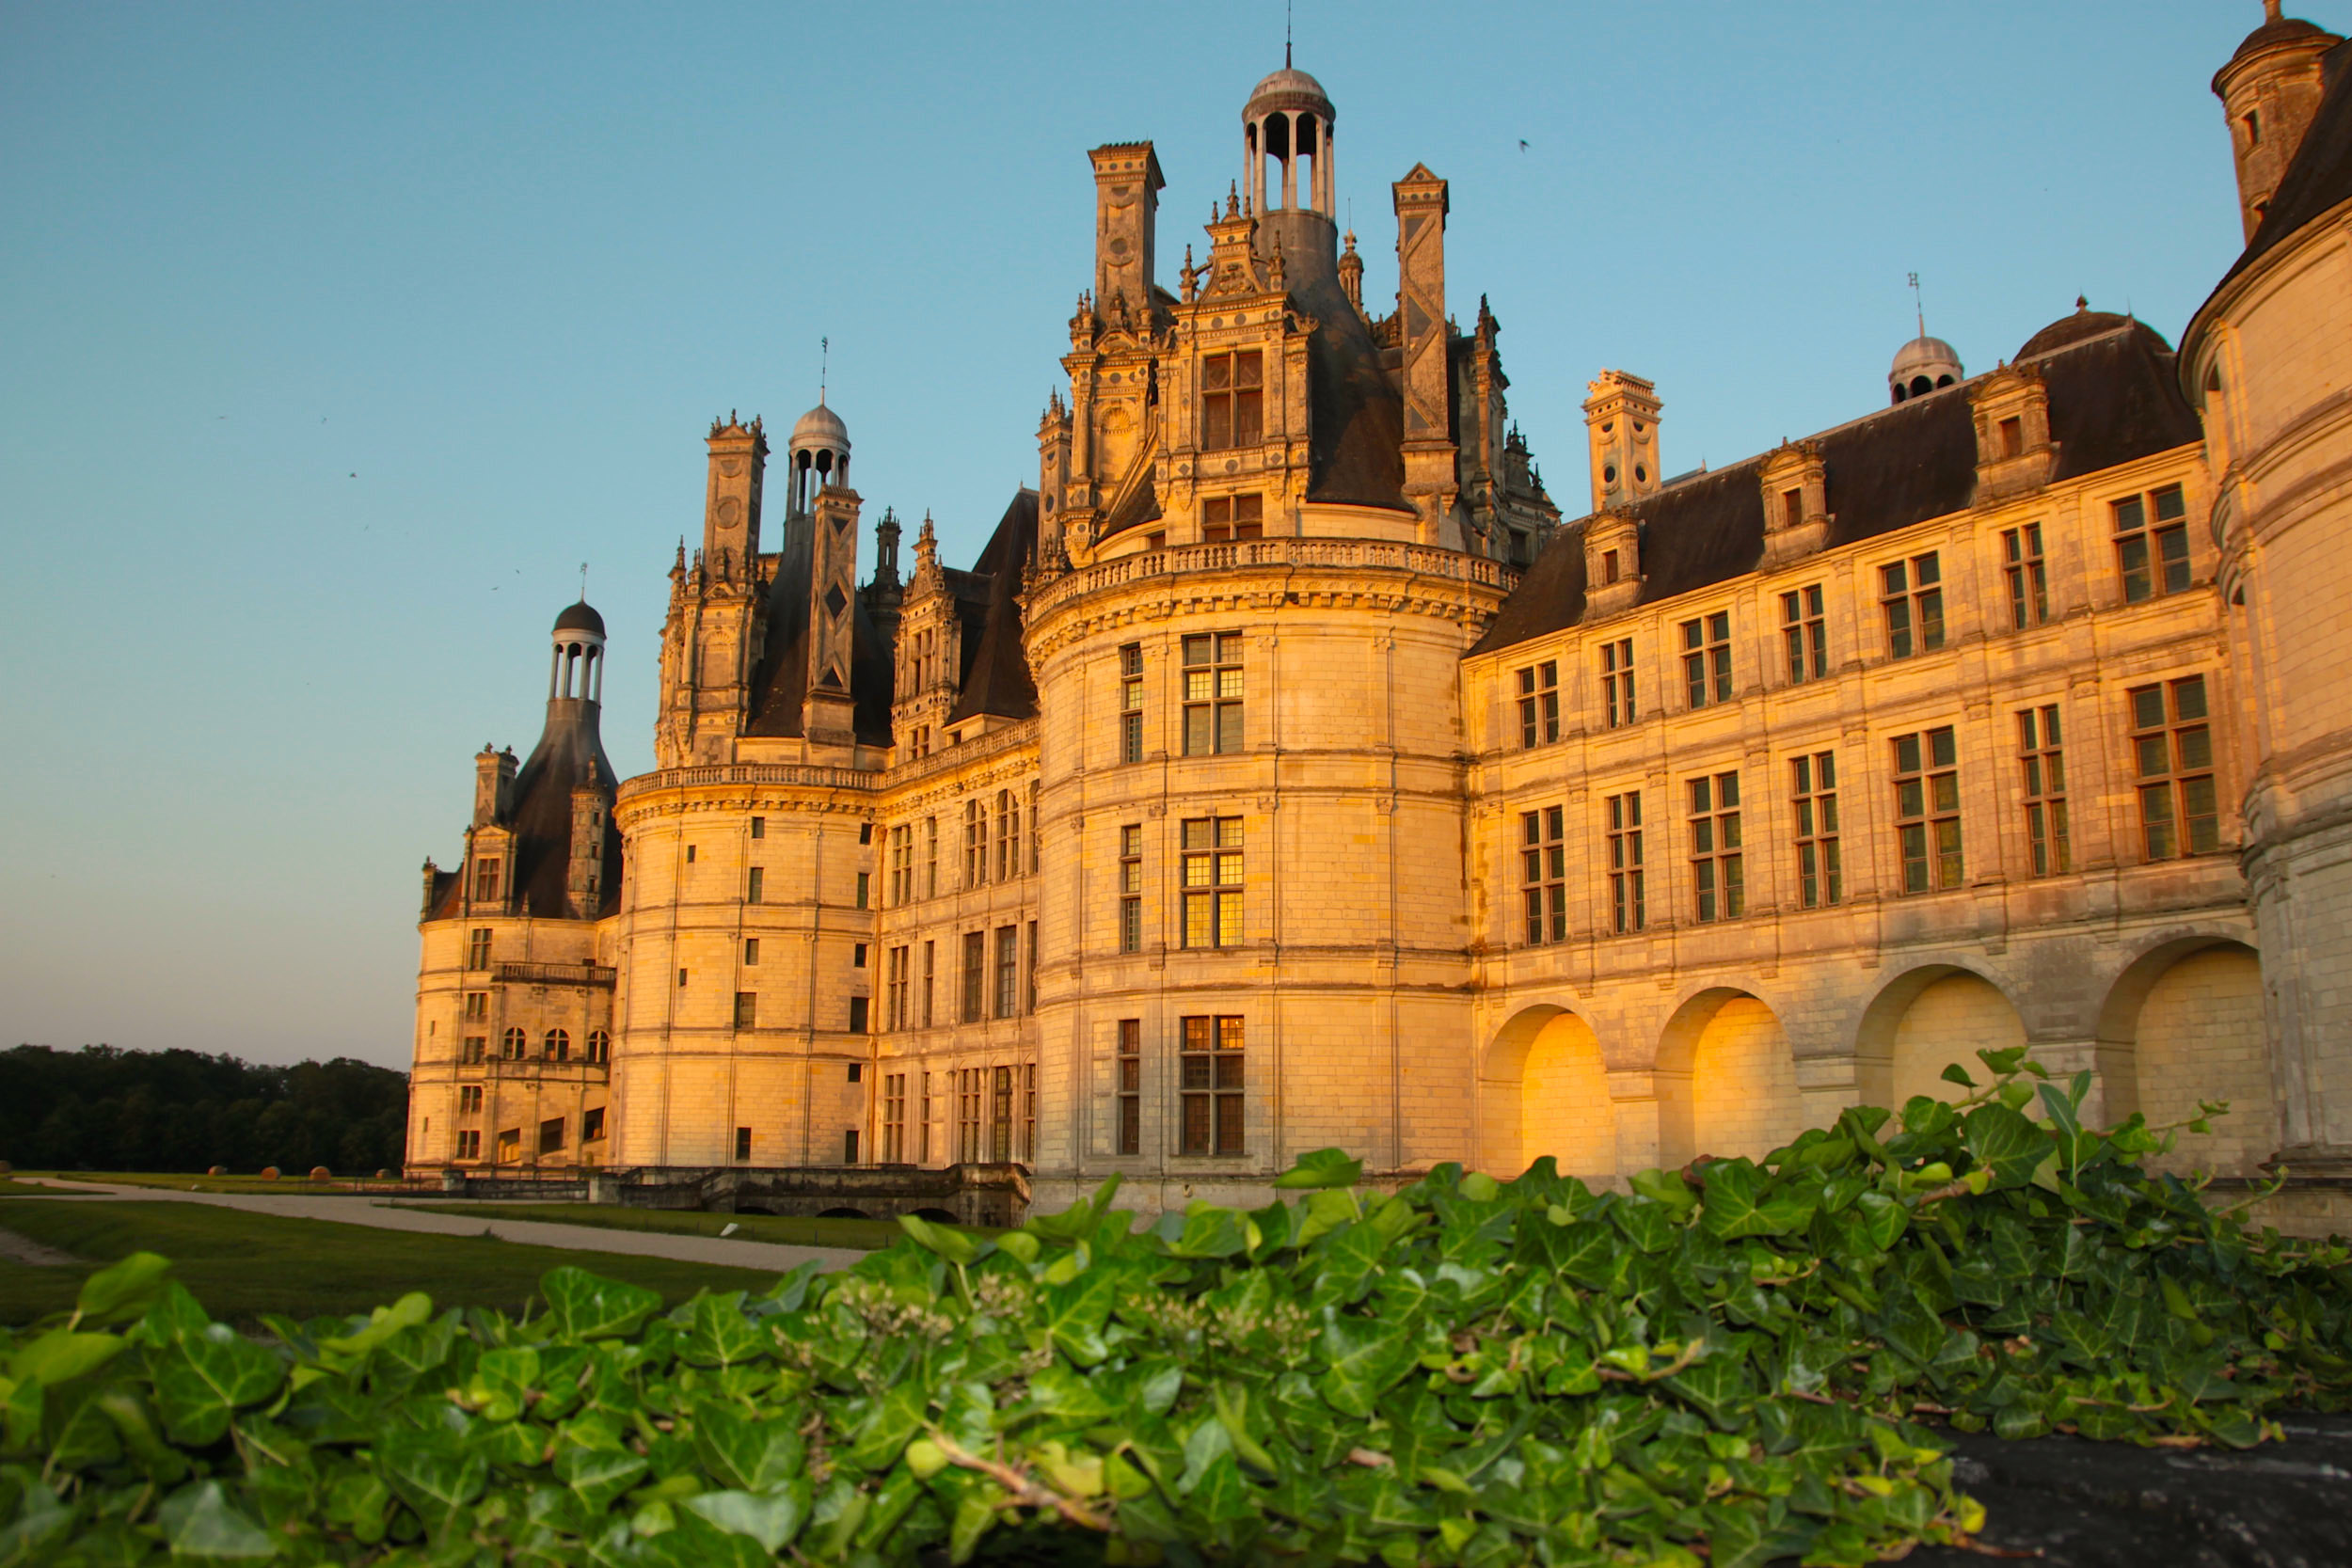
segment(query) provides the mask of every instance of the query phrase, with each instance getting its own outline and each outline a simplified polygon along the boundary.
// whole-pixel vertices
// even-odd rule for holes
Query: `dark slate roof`
[[[2324,99],[2252,238],[2215,293],[2296,230],[2352,196],[2352,41],[2337,43],[2323,58]]]
[[[951,723],[982,715],[1022,720],[1037,715],[1037,693],[1024,649],[1020,594],[1025,575],[1036,552],[1040,498],[1034,490],[1018,490],[975,565],[974,575],[987,578],[990,591],[982,624],[977,638],[967,628],[964,640],[965,663],[961,698],[946,721]]]
[[[1821,450],[1832,522],[1830,546],[1851,544],[1968,508],[1974,500],[1977,451],[1967,390],[1974,381],[1930,392],[1812,437]],[[2201,428],[2175,384],[2172,355],[2158,334],[2128,320],[2122,327],[2054,349],[2035,363],[2047,387],[2052,437],[2059,449],[2053,481],[2071,479],[2200,439]],[[1644,604],[1666,599],[1752,573],[1761,562],[1764,526],[1758,456],[1667,487],[1629,507],[1640,529]],[[1502,648],[1575,625],[1584,612],[1583,518],[1560,529],[1471,652]]]
[[[2283,17],[2277,21],[2267,21],[2249,34],[2232,56],[2231,63],[2277,43],[2296,42],[2308,40],[2331,40],[2335,37],[2309,21]],[[2217,72],[2215,79],[2217,94],[2221,72]]]
[[[1366,322],[1347,299],[1334,273],[1315,273],[1291,293],[1297,305],[1319,322],[1308,348],[1311,409],[1309,501],[1364,504],[1411,511],[1403,496],[1403,398],[1383,369],[1381,352]]]
[[[2078,295],[2076,310],[2071,315],[2060,318],[2034,334],[2018,351],[2015,357],[2020,360],[2028,359],[2130,325],[2134,318],[2111,312],[2090,310],[2086,300]]]
[[[542,735],[520,768],[513,787],[514,813],[506,825],[516,833],[509,884],[520,891],[519,913],[543,918],[567,917],[566,892],[574,789],[584,784],[600,784],[609,795],[618,779],[601,745],[597,705],[580,699],[551,699]],[[599,916],[618,911],[622,840],[607,811],[599,878]],[[452,874],[437,880],[435,905],[428,918],[451,918],[460,913],[462,876]]]
[[[605,635],[605,624],[600,614],[582,599],[566,608],[555,621],[552,630],[556,632],[570,630],[584,630],[600,637]]]
[[[769,594],[765,651],[754,673],[748,736],[798,737],[803,735],[803,705],[806,693],[812,522],[805,517],[787,520]],[[852,595],[851,693],[854,705],[853,729],[861,743],[889,744],[893,676],[891,654],[868,614],[864,594]]]

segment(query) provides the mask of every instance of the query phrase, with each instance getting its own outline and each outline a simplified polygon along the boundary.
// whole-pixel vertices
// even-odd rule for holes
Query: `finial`
[[[2079,293],[2076,301],[2077,312],[2087,311],[2088,308],[2087,296]],[[2271,0],[2275,8],[2276,0]]]
[[[589,567],[587,562],[582,562],[580,569],[580,602],[585,603],[586,584]]]
[[[1923,306],[1920,293],[1919,275],[1914,271],[1907,274],[1908,282],[1915,294],[1915,311],[1917,324],[1917,336],[1922,339],[1926,337],[1924,326]]]
[[[1229,197],[1224,216],[1228,218],[1238,216],[1240,210],[1237,182],[1229,182]]]
[[[2265,13],[2266,24],[2276,24],[2281,20],[2281,0],[2264,0],[2264,7]]]
[[[1293,62],[1292,35],[1292,7],[1291,0],[1285,0],[1285,70],[1291,69]],[[2279,0],[2265,0],[2274,9]]]
[[[1351,228],[1344,232],[1344,248],[1346,252],[1351,254],[1355,252],[1357,247],[1356,237]]]
[[[824,406],[826,402],[829,363],[829,336],[820,336],[820,378],[819,407]]]

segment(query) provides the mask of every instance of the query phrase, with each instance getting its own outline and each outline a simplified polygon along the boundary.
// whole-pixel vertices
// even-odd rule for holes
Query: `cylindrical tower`
[[[794,426],[787,442],[787,462],[790,477],[787,503],[790,518],[807,517],[818,492],[831,485],[848,485],[850,444],[844,422],[820,399],[820,404],[801,417]]]
[[[2250,242],[2315,114],[2325,90],[2321,59],[2342,39],[2306,21],[2282,17],[2280,0],[2265,0],[2265,22],[2249,36],[2213,79],[2212,90],[2222,100],[2229,121],[2245,237]]]

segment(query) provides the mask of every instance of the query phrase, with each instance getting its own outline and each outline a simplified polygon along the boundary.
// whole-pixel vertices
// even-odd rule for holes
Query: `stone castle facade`
[[[1896,357],[1883,407],[1725,468],[1663,476],[1657,388],[1613,371],[1589,386],[1589,507],[1565,520],[1508,415],[1496,316],[1448,289],[1446,182],[1419,165],[1392,186],[1399,282],[1392,309],[1365,301],[1362,259],[1335,216],[1334,105],[1312,77],[1285,66],[1243,110],[1245,169],[1166,290],[1157,280],[1159,166],[1149,142],[1095,149],[1096,259],[1038,436],[1039,467],[968,570],[943,563],[927,517],[902,578],[899,520],[884,511],[865,582],[848,428],[821,403],[791,430],[773,513],[761,422],[713,422],[700,546],[673,562],[652,773],[618,781],[597,740],[603,625],[583,603],[556,622],[547,731],[527,761],[485,748],[463,863],[426,871],[408,1164],[414,1171],[869,1170],[1019,1166],[1033,1202],[1056,1205],[1117,1171],[1143,1207],[1249,1196],[1302,1151],[1337,1144],[1392,1179],[1453,1159],[1508,1175],[1541,1154],[1597,1180],[1707,1152],[1759,1154],[1847,1104],[1951,1091],[1938,1074],[1981,1047],[2026,1043],[2053,1069],[2092,1071],[2101,1114],[2176,1122],[2224,1098],[2234,1111],[2174,1159],[2238,1178],[2282,1154],[2311,1214],[2327,1214],[2352,1150],[2352,696],[2332,675],[2352,631],[2352,47],[2275,10],[2216,78],[2236,149],[2247,250],[2173,347],[2147,325],[2081,305],[1982,374],[1924,331]]]

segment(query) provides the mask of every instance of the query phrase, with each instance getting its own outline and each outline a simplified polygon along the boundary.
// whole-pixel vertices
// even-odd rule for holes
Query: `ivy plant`
[[[1110,1187],[990,1241],[909,1218],[903,1242],[833,1275],[799,1269],[763,1295],[705,1293],[665,1314],[653,1292],[563,1267],[526,1317],[435,1307],[419,1293],[354,1320],[268,1320],[259,1338],[213,1321],[155,1256],[139,1254],[88,1278],[74,1311],[0,1339],[0,1567],[121,1568],[171,1559],[224,1564],[586,1564],[600,1568],[758,1568],[758,1564],[1021,1561],[1753,1565],[1863,1563],[1973,1534],[1983,1511],[1956,1488],[1939,1429],[2246,1447],[2276,1436],[2279,1407],[2341,1408],[2352,1395],[2352,1275],[2341,1245],[2291,1243],[2208,1206],[2198,1183],[2146,1168],[2171,1131],[2082,1126],[2088,1075],[2059,1085],[2017,1052],[1984,1053],[1985,1085],[1954,1069],[1963,1099],[1851,1111],[1763,1158],[1705,1160],[1598,1194],[1543,1162],[1512,1182],[1446,1165],[1396,1193],[1365,1190],[1358,1163],[1332,1149],[1306,1156],[1255,1211],[1198,1204],[1139,1229]]]

